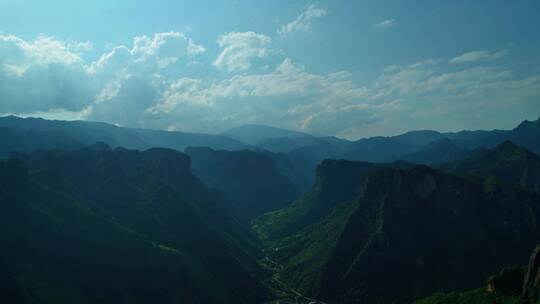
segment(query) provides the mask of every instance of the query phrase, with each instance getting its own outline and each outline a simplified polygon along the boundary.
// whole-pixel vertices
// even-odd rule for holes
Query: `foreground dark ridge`
[[[270,298],[270,291],[261,283],[264,276],[263,270],[255,261],[261,257],[253,237],[222,209],[222,198],[204,187],[191,173],[189,157],[179,152],[165,149],[153,149],[142,152],[123,149],[112,150],[103,143],[72,152],[59,151],[17,155],[15,159],[0,163],[0,207],[2,280],[9,294],[2,294],[2,299],[12,299],[18,303],[120,303],[127,301],[142,303],[260,303]]]
[[[284,267],[278,270],[279,278],[308,296],[333,302],[360,303],[407,303],[437,291],[460,290],[481,286],[486,277],[506,265],[524,264],[531,249],[540,241],[540,232],[536,224],[540,215],[540,195],[496,178],[449,173],[423,166],[408,165],[396,166],[344,161],[324,161],[319,168],[315,187],[301,199],[284,209],[264,215],[257,219],[253,228],[266,241],[267,253]],[[506,151],[509,145],[504,143],[491,152]]]
[[[496,274],[489,277],[484,287],[478,289],[462,292],[439,293],[414,303],[418,304],[447,304],[451,303],[472,304],[490,304],[494,303],[501,304],[535,304],[540,303],[540,278],[538,275],[540,271],[540,244],[534,250],[530,256],[529,263],[526,267],[514,266],[506,267]]]

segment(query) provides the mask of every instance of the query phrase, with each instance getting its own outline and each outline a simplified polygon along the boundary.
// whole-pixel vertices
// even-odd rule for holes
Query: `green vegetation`
[[[270,291],[261,282],[266,276],[256,261],[261,255],[254,245],[254,241],[235,221],[222,211],[212,193],[208,192],[189,172],[189,159],[183,154],[170,150],[152,150],[141,152],[118,149],[113,151],[102,145],[72,152],[40,152],[30,155],[18,155],[18,159],[0,163],[0,241],[3,245],[0,254],[1,273],[6,286],[12,286],[6,291],[1,291],[0,298],[16,299],[15,303],[260,303],[270,297]]]
[[[514,184],[533,191],[540,192],[540,157],[524,148],[520,147],[509,141],[500,144],[493,149],[481,149],[474,152],[471,156],[442,165],[442,169],[460,172],[466,172],[483,176],[489,176],[486,183],[486,191],[492,191],[500,182],[495,177],[505,182]]]
[[[283,209],[259,217],[252,228],[265,239],[266,251],[280,267],[275,268],[278,278],[309,297],[330,301],[373,303],[409,302],[442,290],[464,290],[481,286],[487,276],[504,264],[525,262],[528,254],[538,241],[539,230],[534,224],[540,215],[540,198],[534,193],[501,182],[492,187],[493,180],[446,173],[423,166],[407,166],[401,167],[379,166],[343,161],[325,161],[320,167],[314,188],[296,203]]]

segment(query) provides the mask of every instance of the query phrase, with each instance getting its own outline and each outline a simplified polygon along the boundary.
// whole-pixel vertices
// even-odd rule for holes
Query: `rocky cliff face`
[[[527,269],[526,274],[523,280],[523,287],[522,292],[525,298],[530,298],[537,301],[540,294],[540,245],[536,247],[531,255],[529,263]]]
[[[292,204],[280,210],[265,214],[255,221],[254,229],[264,238],[278,238],[296,233],[312,224],[316,223],[327,216],[341,203],[351,201],[360,194],[363,181],[367,174],[373,170],[382,166],[370,163],[339,160],[325,160],[317,167],[316,180],[312,189],[302,197]]]
[[[540,232],[536,224],[540,217],[540,199],[538,195],[503,183],[487,187],[483,178],[462,177],[458,175],[445,173],[425,166],[415,166],[407,168],[376,166],[366,171],[356,171],[349,168],[361,168],[360,164],[337,161],[324,170],[316,184],[321,188],[315,188],[302,199],[303,206],[319,206],[324,193],[350,193],[333,202],[327,212],[283,237],[271,238],[269,244],[274,250],[274,258],[285,265],[281,274],[285,280],[300,290],[317,298],[331,301],[375,303],[409,302],[437,291],[460,290],[480,286],[488,275],[507,265],[524,263],[529,253],[539,240]],[[310,211],[298,214],[283,212],[261,219],[261,228],[266,222],[267,232],[284,221],[291,227]],[[356,190],[347,192],[349,180]]]

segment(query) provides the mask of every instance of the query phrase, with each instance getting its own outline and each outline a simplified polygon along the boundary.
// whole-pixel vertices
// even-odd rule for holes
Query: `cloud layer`
[[[393,134],[413,129],[437,128],[443,130],[462,128],[486,128],[507,123],[509,117],[518,117],[538,110],[540,74],[521,74],[510,69],[486,64],[490,60],[502,57],[500,52],[471,52],[452,58],[429,59],[408,65],[387,67],[369,81],[360,82],[349,72],[315,73],[298,62],[273,51],[273,40],[268,36],[253,32],[232,32],[218,37],[220,49],[214,61],[201,64],[230,72],[212,77],[197,77],[190,74],[190,64],[207,50],[180,32],[166,32],[136,37],[130,45],[120,45],[103,54],[96,61],[86,61],[83,53],[91,47],[91,43],[66,41],[43,35],[29,41],[10,35],[0,35],[0,113],[31,114],[71,113],[73,117],[103,121],[129,126],[203,132],[219,132],[231,127],[249,123],[259,123],[329,135],[336,135],[351,138],[377,134]],[[278,63],[266,69],[250,69],[261,59],[271,57]]]

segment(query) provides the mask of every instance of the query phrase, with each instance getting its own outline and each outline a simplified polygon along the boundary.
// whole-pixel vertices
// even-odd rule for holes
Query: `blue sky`
[[[354,139],[367,136],[396,134],[415,129],[445,130],[511,128],[524,119],[537,119],[540,114],[540,3],[536,1],[437,1],[252,1],[88,1],[0,0],[0,113],[53,118],[98,120],[126,126],[216,133],[242,124],[257,123],[326,135],[334,135]]]

